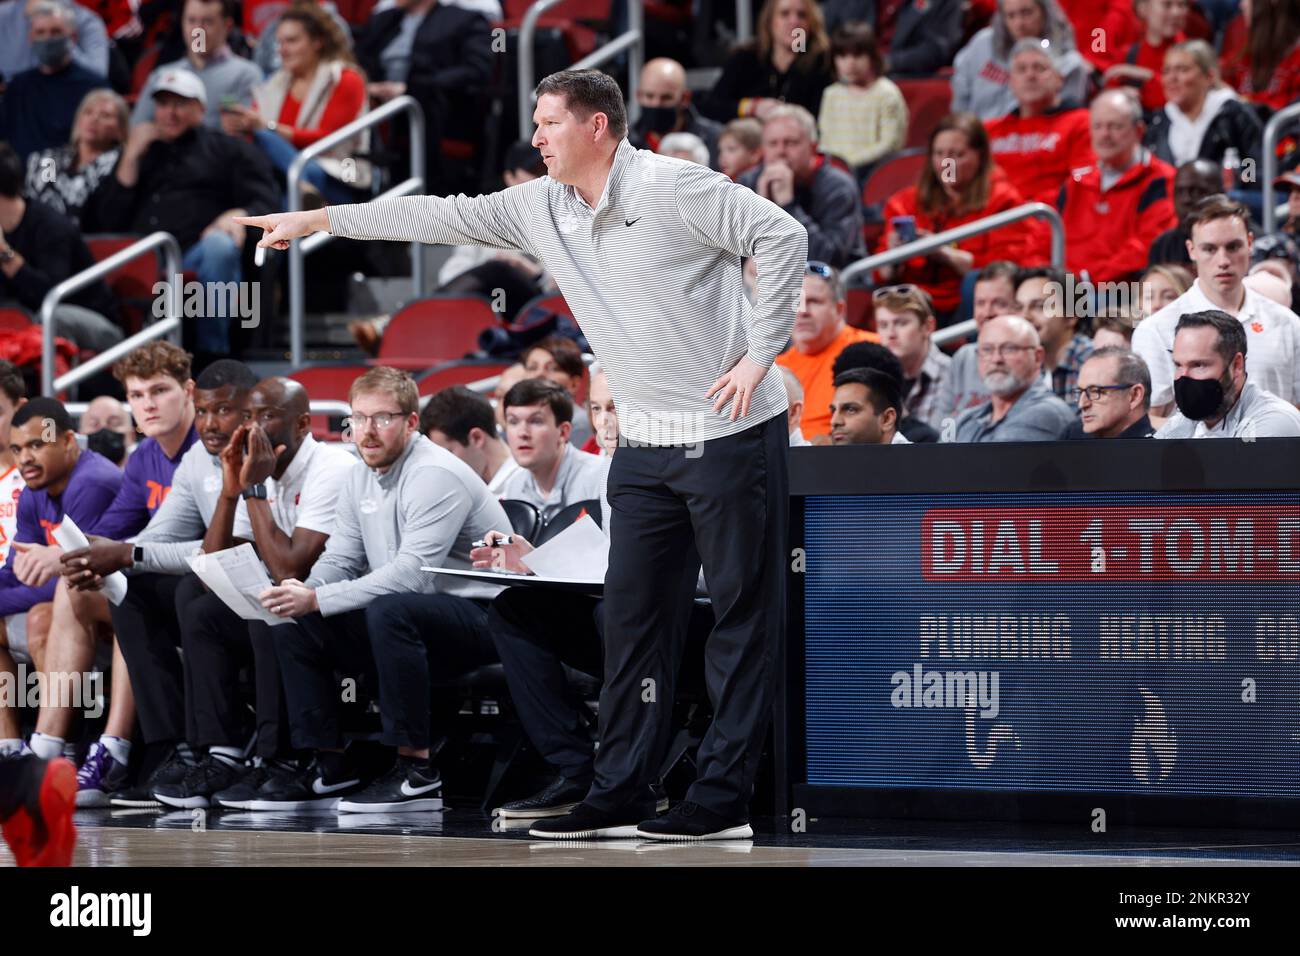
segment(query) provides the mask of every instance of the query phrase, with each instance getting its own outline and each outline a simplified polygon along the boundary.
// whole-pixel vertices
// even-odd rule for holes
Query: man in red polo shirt
[[[1119,281],[1138,273],[1145,266],[1151,244],[1161,233],[1177,224],[1171,194],[1175,170],[1140,145],[1145,128],[1141,108],[1133,92],[1112,89],[1095,97],[1090,110],[1092,145],[1097,161],[1084,169],[1074,171],[1061,190],[1057,205],[1065,222],[1067,270],[1077,275],[1086,271],[1092,281]]]
[[[1039,38],[1026,38],[1017,42],[1012,49],[1009,87],[1019,106],[1015,112],[986,123],[994,161],[1005,170],[1027,201],[1054,203],[1072,170],[1089,166],[1094,160],[1090,136],[1088,111],[1075,104],[1062,104],[1060,97],[1063,80],[1056,51]]]

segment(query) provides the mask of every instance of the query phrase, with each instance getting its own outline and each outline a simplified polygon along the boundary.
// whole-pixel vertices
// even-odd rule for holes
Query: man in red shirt
[[[1005,170],[1027,201],[1054,202],[1071,171],[1093,163],[1088,111],[1073,104],[1062,104],[1059,97],[1063,81],[1056,52],[1035,37],[1016,42],[1011,54],[1010,89],[1019,105],[1016,111],[986,124],[994,161]]]
[[[1061,190],[1057,205],[1064,218],[1067,268],[1077,275],[1086,271],[1091,281],[1114,281],[1126,279],[1144,269],[1152,241],[1177,223],[1172,200],[1173,167],[1151,155],[1141,144],[1145,126],[1140,105],[1131,91],[1109,90],[1095,97],[1090,110],[1092,145],[1097,160],[1093,165],[1073,172]]]

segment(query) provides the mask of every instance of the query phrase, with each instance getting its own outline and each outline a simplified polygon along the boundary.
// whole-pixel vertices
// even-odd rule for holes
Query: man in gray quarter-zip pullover
[[[469,625],[443,629],[446,662],[463,670],[497,659],[490,635],[471,625],[501,588],[478,580],[435,575],[420,569],[425,566],[469,569],[471,545],[490,530],[510,526],[501,505],[470,466],[419,433],[418,391],[409,374],[390,368],[376,366],[354,381],[350,395],[352,433],[365,467],[353,467],[339,493],[335,524],[323,552],[304,583],[290,577],[262,594],[263,606],[296,625],[276,628],[275,649],[281,669],[293,748],[318,752],[312,765],[273,775],[244,808],[251,810],[287,810],[334,801],[361,788],[362,781],[342,754],[341,695],[335,672],[363,678],[369,689],[378,687],[371,637],[386,596],[422,594],[462,609]],[[440,808],[440,781],[429,763],[427,746],[422,754],[404,756],[378,784],[399,773],[407,785],[403,810]],[[380,694],[385,743],[405,745]]]
[[[178,649],[182,642],[179,618],[185,607],[205,593],[203,587],[191,570],[187,559],[201,551],[204,535],[215,511],[221,490],[220,455],[241,423],[247,396],[258,378],[243,362],[221,359],[208,365],[198,376],[194,388],[195,428],[199,438],[180,459],[161,505],[135,539],[121,542],[94,537],[89,548],[68,553],[63,556],[64,574],[70,587],[94,587],[115,570],[128,571],[128,591],[121,605],[108,605],[114,631],[127,668],[144,742],[161,755],[186,739],[184,700],[185,676]],[[140,779],[141,793],[125,792],[126,762],[106,746],[92,745],[83,777],[87,783],[78,805],[107,805],[113,799],[152,802],[149,779]]]
[[[773,203],[705,167],[635,149],[629,144],[623,94],[613,80],[595,70],[555,73],[538,84],[534,142],[547,164],[548,176],[481,197],[419,197],[240,220],[266,231],[260,245],[284,249],[294,239],[322,230],[353,238],[482,245],[521,250],[539,260],[553,276],[608,375],[625,441],[612,458],[608,495],[612,511],[610,561],[605,583],[605,676],[600,705],[600,747],[592,790],[571,814],[538,823],[530,833],[539,837],[735,838],[750,835],[748,805],[770,709],[784,623],[788,489],[787,393],[773,361],[788,343],[807,255],[807,230]],[[678,810],[656,821],[651,787],[671,724],[675,676],[701,558],[718,620],[709,641],[707,669],[715,716],[699,750],[699,775]],[[756,259],[758,290],[754,307],[745,298],[741,267],[744,256]]]

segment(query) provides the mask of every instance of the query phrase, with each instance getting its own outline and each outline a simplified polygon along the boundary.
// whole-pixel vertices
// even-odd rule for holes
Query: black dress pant
[[[339,680],[362,680],[367,688],[377,687],[364,610],[358,609],[327,617],[315,612],[297,618],[293,623],[274,627],[272,638],[280,670],[289,719],[292,748],[303,750],[339,749],[343,746],[341,719],[343,703],[349,688]]]
[[[783,413],[731,435],[686,448],[621,446],[613,457],[608,479],[611,533],[604,606],[604,670],[594,782],[585,802],[608,812],[629,806],[642,811],[671,727],[675,685],[701,560],[716,620],[705,649],[705,681],[714,716],[698,751],[698,775],[685,798],[725,817],[746,817],[762,744],[770,718],[777,663],[784,633],[788,527],[788,416]]]
[[[243,746],[248,730],[238,696],[238,676],[241,668],[252,665],[255,696],[256,753],[264,759],[283,758],[291,755],[288,719],[275,647],[276,632],[294,625],[271,626],[260,621],[243,620],[216,595],[203,594],[181,610],[182,636],[187,678],[186,711],[187,738],[193,746]]]
[[[382,596],[370,604],[365,612],[372,652],[379,679],[379,700],[385,745],[424,749],[444,733],[460,701],[449,700],[437,692],[435,685],[499,660],[487,627],[487,602],[446,594],[409,593]]]
[[[602,672],[601,629],[603,601],[592,596],[530,587],[511,587],[499,594],[491,605],[487,625],[504,667],[510,693],[526,733],[541,757],[567,779],[589,782],[593,774],[593,741],[583,714],[584,706],[571,689],[563,665],[600,678]]]
[[[185,706],[186,674],[177,650],[181,645],[179,615],[189,603],[207,592],[195,574],[179,575],[144,573],[130,576],[127,594],[120,606],[110,605],[110,613],[116,636],[128,669],[140,726],[146,744],[179,742],[187,739]]]
[[[591,596],[531,587],[510,587],[492,602],[487,622],[505,670],[510,693],[528,737],[541,756],[567,780],[590,781],[593,775],[594,750],[584,702],[575,694],[565,673],[566,666],[600,679],[603,671],[602,637],[604,601]],[[695,667],[714,619],[710,606],[695,604],[688,624],[686,655]],[[655,754],[656,768],[665,754]]]

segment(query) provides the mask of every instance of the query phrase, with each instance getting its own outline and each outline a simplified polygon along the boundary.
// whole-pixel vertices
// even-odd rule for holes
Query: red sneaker
[[[0,777],[0,810],[9,810],[1,828],[19,866],[68,866],[72,861],[76,832],[73,820],[77,789],[76,770],[72,763],[61,757],[46,762],[34,757],[23,757],[8,763]]]

